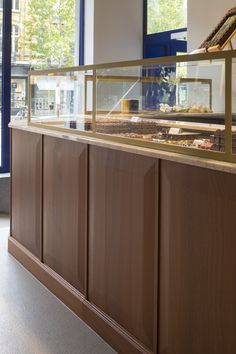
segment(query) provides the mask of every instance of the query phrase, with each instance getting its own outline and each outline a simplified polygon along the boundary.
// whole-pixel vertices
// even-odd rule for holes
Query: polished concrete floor
[[[7,240],[9,232],[9,220],[5,215],[0,215],[0,354],[88,354],[97,354],[116,353],[101,338],[77,317],[28,272],[11,256],[7,252]]]

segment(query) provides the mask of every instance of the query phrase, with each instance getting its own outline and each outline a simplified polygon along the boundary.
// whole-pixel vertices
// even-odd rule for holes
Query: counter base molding
[[[53,270],[43,263],[16,240],[12,237],[9,237],[8,242],[8,252],[14,257],[32,274],[44,285],[59,299],[67,306],[98,334],[105,340],[119,353],[139,354],[144,353],[150,354],[152,353],[134,338],[128,334],[128,333],[92,304],[86,300],[84,296],[56,273]]]

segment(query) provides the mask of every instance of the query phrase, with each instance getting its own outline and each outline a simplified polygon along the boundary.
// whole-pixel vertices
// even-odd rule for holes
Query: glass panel
[[[79,9],[79,0],[53,0],[47,1],[25,0],[13,0],[12,27],[12,66],[11,119],[17,120],[26,118],[28,113],[27,101],[28,97],[28,70],[52,68],[66,66],[73,66],[78,64],[79,52],[75,48],[75,43],[77,43],[79,38],[78,29],[75,19],[76,9]],[[44,103],[44,99],[42,96],[42,107],[45,107]]]
[[[224,144],[218,144],[216,140],[219,134],[224,135],[225,123],[225,101],[224,97],[225,69],[223,60],[214,60],[210,61],[204,61],[163,65],[163,64],[121,68],[103,69],[97,70],[96,132],[118,137],[122,137],[174,146],[189,147],[195,149],[224,151]]]
[[[67,128],[76,129],[82,131],[92,131],[92,81],[91,83],[92,71],[80,71],[78,72],[61,72],[54,74],[31,76],[30,82],[31,98],[31,121],[34,122],[53,126],[59,128]]]
[[[235,154],[236,154],[236,58],[233,58],[232,63],[232,153]]]
[[[155,33],[187,27],[187,0],[147,0],[148,7],[147,16],[147,33],[150,34]]]

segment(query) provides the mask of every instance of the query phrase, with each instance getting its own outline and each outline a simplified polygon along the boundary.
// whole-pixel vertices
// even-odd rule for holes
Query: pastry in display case
[[[228,74],[231,70],[227,67],[236,55],[233,51],[226,52],[199,54],[165,58],[160,58],[107,65],[91,66],[41,71],[32,71],[29,76],[30,86],[30,111],[29,124],[34,124],[61,131],[69,131],[73,133],[90,136],[122,143],[201,156],[208,156],[219,159],[225,159],[226,144],[232,139],[232,153],[236,148],[233,138],[236,134],[234,129],[235,116],[227,106],[232,93],[225,90],[230,87]],[[44,110],[40,108],[38,102],[43,99],[47,101]]]

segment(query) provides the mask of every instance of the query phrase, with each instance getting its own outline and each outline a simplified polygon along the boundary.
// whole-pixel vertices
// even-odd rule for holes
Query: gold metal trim
[[[45,74],[45,75],[62,73],[78,71],[83,71],[96,70],[108,68],[120,68],[128,66],[139,66],[153,64],[172,64],[184,62],[204,61],[221,59],[223,60],[226,58],[236,58],[236,50],[227,50],[229,51],[209,52],[205,53],[189,54],[178,56],[170,56],[158,58],[154,58],[139,60],[125,61],[109,63],[104,64],[90,65],[70,67],[66,67],[54,69],[37,70],[33,70],[29,71],[29,75],[34,76],[41,75]]]
[[[182,155],[190,156],[199,157],[207,159],[215,160],[227,162],[236,162],[236,155],[227,156],[225,152],[212,151],[196,149],[185,147],[163,144],[156,142],[149,142],[137,139],[132,139],[128,138],[109,135],[93,132],[76,130],[64,127],[44,126],[39,123],[32,123],[32,122],[28,125],[35,127],[43,129],[66,133],[78,136],[90,138],[117,143],[119,143],[123,145],[127,145],[139,147],[148,148],[152,150],[157,150],[175,153]]]
[[[31,119],[31,88],[30,75],[28,75],[28,84],[27,82],[28,88],[28,113],[27,120],[28,124],[30,123]]]
[[[228,158],[232,153],[232,58],[228,57],[225,60],[225,151]]]
[[[97,96],[96,98],[97,92],[97,85],[96,70],[93,70],[93,89],[92,106],[93,104],[92,110],[93,108],[92,115],[92,130],[94,134],[96,130],[96,108]]]

